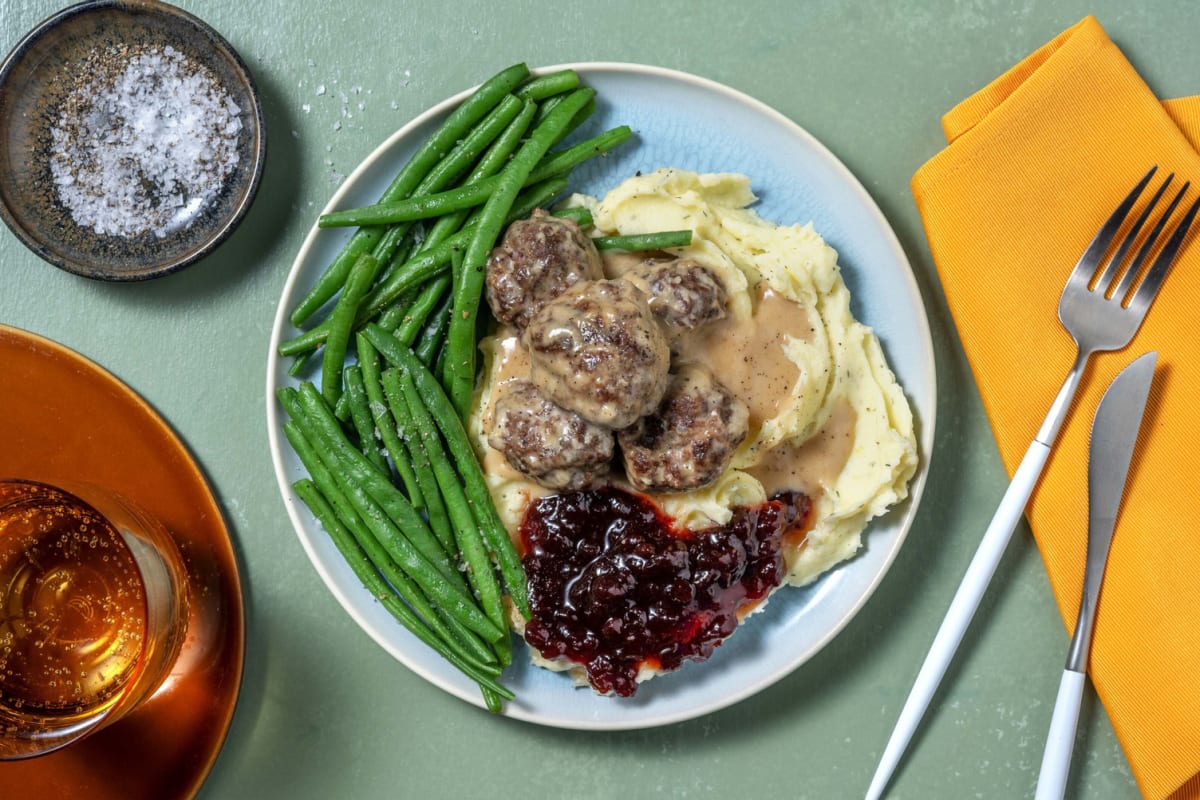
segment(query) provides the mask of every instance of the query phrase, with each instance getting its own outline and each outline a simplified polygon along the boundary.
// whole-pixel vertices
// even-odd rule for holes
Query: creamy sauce
[[[530,363],[527,350],[522,346],[514,330],[502,325],[495,334],[490,397],[487,406],[481,410],[482,430],[485,436],[490,435],[494,421],[494,407],[506,393],[511,382],[522,379],[528,380],[530,375]],[[487,473],[513,480],[522,480],[524,476],[512,467],[501,452],[489,446],[485,452],[482,466]]]
[[[768,497],[783,491],[799,491],[811,497],[817,497],[836,482],[853,449],[856,413],[847,401],[840,401],[832,410],[828,420],[817,433],[801,443],[783,442],[763,454],[760,462],[744,470],[761,482]]]
[[[519,337],[514,330],[506,326],[499,329],[496,333],[496,348],[495,352],[496,366],[494,385],[498,388],[502,387],[514,380],[523,379],[529,380],[531,367],[528,352],[521,344]],[[497,393],[497,398],[503,395]]]
[[[668,261],[675,257],[662,251],[643,252],[605,251],[601,253],[604,275],[609,278],[621,278],[650,259]]]
[[[777,415],[782,404],[790,400],[799,376],[799,368],[785,353],[784,346],[789,339],[810,340],[812,331],[805,309],[796,303],[764,286],[758,290],[753,317],[746,319],[725,318],[705,326],[675,343],[679,361],[702,364],[748,407],[752,428]]]

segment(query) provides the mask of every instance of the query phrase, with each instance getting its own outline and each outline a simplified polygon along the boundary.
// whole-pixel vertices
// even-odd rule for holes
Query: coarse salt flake
[[[219,192],[238,162],[237,139],[242,129],[241,110],[210,71],[169,45],[114,49],[97,53],[78,71],[79,79],[66,98],[56,124],[51,127],[52,149],[49,167],[60,201],[78,225],[102,235],[132,237],[150,233],[160,238],[187,226]]]

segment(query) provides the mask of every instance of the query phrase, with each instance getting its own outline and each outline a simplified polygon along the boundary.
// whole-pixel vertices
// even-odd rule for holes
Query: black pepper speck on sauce
[[[521,528],[532,611],[524,639],[548,659],[563,657],[582,665],[592,686],[600,693],[633,696],[640,664],[674,670],[686,660],[703,661],[738,626],[738,610],[764,598],[785,576],[780,544],[785,533],[808,520],[798,520],[792,497],[776,499],[758,506],[734,508],[732,519],[725,525],[694,531],[679,529],[649,499],[612,487],[559,494],[541,499],[527,510]]]

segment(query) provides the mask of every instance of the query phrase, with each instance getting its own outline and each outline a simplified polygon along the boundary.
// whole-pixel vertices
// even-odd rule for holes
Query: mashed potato
[[[704,174],[668,169],[627,179],[602,199],[575,195],[569,202],[592,210],[596,235],[633,234],[682,229],[693,230],[692,244],[671,253],[697,260],[721,277],[729,294],[727,319],[712,324],[679,346],[676,359],[703,363],[750,408],[751,429],[724,475],[704,489],[654,497],[661,507],[681,525],[695,529],[729,521],[732,506],[762,503],[777,491],[801,491],[814,502],[813,526],[804,539],[783,543],[788,583],[801,586],[857,552],[866,523],[906,497],[918,461],[911,411],[871,329],[853,318],[835,252],[810,225],[775,225],[747,208],[756,200],[747,177],[734,174]],[[516,472],[487,442],[490,400],[503,382],[527,369],[515,339],[502,333],[483,342],[486,365],[470,426],[501,514],[514,537],[529,501],[549,493]],[[628,264],[606,254],[605,271],[617,277]]]

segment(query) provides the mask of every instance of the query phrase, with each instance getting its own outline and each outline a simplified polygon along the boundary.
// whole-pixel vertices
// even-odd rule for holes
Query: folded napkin
[[[1200,182],[1200,97],[1161,103],[1093,18],[1087,18],[1054,39],[946,115],[943,124],[950,145],[915,173],[912,186],[948,302],[1009,474],[1014,472],[1073,362],[1074,344],[1057,319],[1057,304],[1066,278],[1104,219],[1152,164],[1160,164],[1157,180],[1172,172],[1193,182],[1192,199]],[[1194,230],[1139,333],[1124,351],[1095,356],[1027,512],[1065,623],[1073,628],[1082,586],[1086,546],[1086,468],[1090,428],[1100,397],[1113,376],[1139,354],[1157,349],[1158,368],[1115,534],[1101,595],[1089,672],[1145,797],[1200,798],[1200,466],[1194,449],[1200,442],[1200,341],[1196,328],[1200,290],[1200,231]]]

